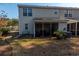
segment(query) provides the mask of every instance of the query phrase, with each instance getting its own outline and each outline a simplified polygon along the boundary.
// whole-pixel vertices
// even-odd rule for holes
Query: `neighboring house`
[[[78,26],[76,25],[79,25],[78,21],[79,19],[79,8],[73,8],[69,7],[71,8],[67,7],[59,7],[45,6],[37,6],[23,5],[18,5],[19,11],[19,34],[29,34],[27,33],[32,34],[35,36],[33,37],[38,36],[48,36],[52,35],[54,31],[58,30],[65,31],[70,31],[74,34],[77,35],[79,30]]]

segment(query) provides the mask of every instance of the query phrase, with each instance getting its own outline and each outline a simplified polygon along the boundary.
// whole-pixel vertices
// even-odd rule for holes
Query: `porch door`
[[[54,31],[58,30],[58,23],[52,23],[52,31],[51,32],[53,36]]]
[[[35,23],[35,36],[38,37],[42,36],[42,23]]]
[[[50,23],[44,23],[44,36],[50,36]]]

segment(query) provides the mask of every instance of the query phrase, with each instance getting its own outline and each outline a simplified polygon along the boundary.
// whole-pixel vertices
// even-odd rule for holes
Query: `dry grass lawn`
[[[79,38],[75,38],[64,40],[59,40],[47,38],[38,38],[40,39],[36,38],[34,39],[17,39],[11,42],[9,46],[9,47],[13,47],[12,48],[11,50],[10,48],[8,52],[3,52],[5,53],[1,55],[7,55],[22,56],[70,56],[77,55],[75,56],[79,55]],[[0,50],[1,52],[1,47]]]

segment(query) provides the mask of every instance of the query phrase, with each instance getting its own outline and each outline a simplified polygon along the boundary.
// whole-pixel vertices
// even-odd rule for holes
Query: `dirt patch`
[[[0,46],[0,55],[10,55],[12,53],[8,53],[13,49],[8,45],[3,45],[5,46]]]

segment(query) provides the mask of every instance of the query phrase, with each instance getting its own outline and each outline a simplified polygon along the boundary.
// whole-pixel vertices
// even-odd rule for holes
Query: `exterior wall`
[[[72,19],[79,19],[79,10],[75,10],[71,9],[73,10],[68,10],[68,13],[71,14],[72,14],[71,20]],[[60,10],[60,14],[58,15],[60,15],[60,19],[67,19],[69,17],[64,17],[64,14],[67,14],[67,10]]]
[[[57,15],[53,13],[56,11],[59,13],[59,11],[58,10],[54,10],[50,9],[51,10],[47,9],[35,9],[37,8],[33,9],[32,10],[32,15],[34,16],[31,17],[27,16],[23,16],[23,8],[19,8],[19,34],[22,34],[27,32],[27,30],[25,30],[25,25],[27,22],[28,26],[28,31],[31,33],[33,33],[34,29],[33,31],[34,28],[33,23],[33,18],[38,17],[52,17],[59,18],[59,17],[58,13]]]
[[[60,19],[65,19],[64,14],[67,13],[66,10],[60,10],[60,14],[59,12]]]
[[[72,17],[78,19],[79,19],[79,10],[74,10],[76,11],[72,10],[71,9]]]
[[[73,10],[68,10],[68,13],[66,9],[61,10],[63,9],[42,9],[32,8],[33,12],[33,17],[49,17],[61,19],[65,19],[69,17],[64,17],[64,14],[68,14],[66,13],[72,14],[72,17],[71,18],[79,19],[79,10],[75,10],[71,9]],[[57,12],[57,14],[54,14],[54,12]]]
[[[23,16],[23,8],[19,8],[19,34],[24,34],[28,31],[29,31],[31,35],[33,32],[33,19],[32,21],[33,17],[31,17]],[[28,30],[25,30],[25,24],[28,24]]]
[[[33,10],[33,17],[52,17],[59,18],[59,10],[53,9],[40,9],[35,8],[31,9]],[[54,14],[54,12],[57,12],[57,14]]]
[[[57,18],[61,20],[61,19],[64,20],[65,20],[64,14],[68,13],[67,12],[67,10],[64,10],[60,9],[62,10],[58,9],[46,9],[36,8],[32,8],[32,17],[27,16],[23,16],[23,8],[19,8],[19,34],[22,34],[27,32],[27,30],[25,30],[25,24],[28,24],[28,30],[32,35],[34,33],[34,29],[33,18],[38,17],[48,17]],[[79,10],[71,10],[68,12],[72,14],[72,18],[78,18],[79,20],[79,16],[78,16],[79,14]],[[65,27],[67,30],[67,24],[65,23],[59,23],[59,30],[63,30]],[[57,14],[54,13],[56,10]]]

